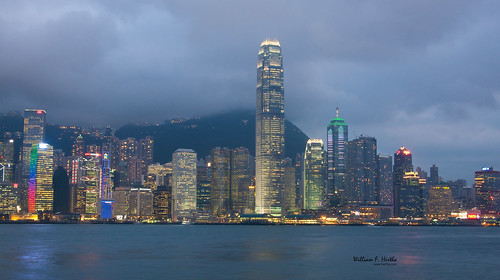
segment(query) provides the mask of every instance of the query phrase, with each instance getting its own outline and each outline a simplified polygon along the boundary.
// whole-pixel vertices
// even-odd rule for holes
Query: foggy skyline
[[[0,1],[0,99],[0,112],[23,111],[26,107],[47,109],[47,120],[51,123],[118,127],[132,121],[162,122],[166,119],[206,115],[240,108],[254,110],[257,54],[260,43],[268,37],[280,40],[283,51],[286,117],[312,138],[326,138],[326,127],[335,114],[336,106],[349,126],[349,140],[362,134],[376,137],[379,153],[392,155],[401,145],[413,151],[414,166],[427,170],[434,162],[439,168],[440,175],[446,179],[465,178],[470,186],[474,171],[486,166],[500,167],[500,150],[497,145],[500,135],[500,82],[498,78],[500,37],[498,13],[500,2],[445,1],[435,2],[360,1],[354,2],[320,1],[312,5],[304,1],[215,1],[149,1],[140,3],[131,1],[13,1]]]

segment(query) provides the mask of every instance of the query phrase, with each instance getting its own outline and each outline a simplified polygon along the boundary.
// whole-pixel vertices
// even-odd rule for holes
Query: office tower
[[[255,204],[257,213],[262,214],[266,213],[268,214],[281,215],[281,205],[283,186],[283,178],[284,172],[283,161],[285,154],[285,127],[284,122],[285,118],[284,99],[283,64],[280,43],[276,40],[265,40],[261,45],[258,53],[257,74],[256,139],[256,199]]]
[[[476,203],[477,208],[481,211],[481,215],[484,217],[491,217],[495,216],[500,209],[500,171],[494,171],[492,167],[486,167],[481,170],[475,172],[475,181]]]
[[[116,219],[124,219],[129,216],[130,216],[130,198],[131,188],[129,187],[116,187],[113,192],[114,204],[113,214],[118,218]]]
[[[435,185],[430,187],[429,192],[429,197],[427,203],[427,218],[432,219],[446,219],[450,217],[452,210],[452,193],[450,187],[445,185]]]
[[[30,155],[29,190],[28,212],[33,213],[39,211],[53,211],[53,204],[54,192],[52,184],[53,184],[53,147],[45,143],[40,142],[32,144],[32,147]]]
[[[129,207],[130,215],[136,219],[141,219],[150,218],[153,214],[153,195],[151,189],[145,188],[131,188],[129,196]]]
[[[72,156],[75,156],[73,157],[79,156],[83,157],[85,153],[86,149],[85,147],[85,143],[82,135],[80,134],[76,139],[73,145],[72,150]]]
[[[230,169],[231,175],[230,198],[230,209],[237,212],[242,213],[247,209],[247,212],[251,210],[247,208],[249,198],[251,199],[248,187],[252,185],[251,180],[251,172],[250,159],[251,159],[248,148],[240,147],[235,149],[231,150],[231,164]]]
[[[194,218],[196,211],[196,172],[197,156],[196,152],[190,149],[178,149],[173,153],[172,160],[172,164],[173,174],[172,178],[173,186],[173,219],[177,221]]]
[[[304,154],[299,152],[296,156],[295,163],[295,167],[296,189],[296,208],[299,209],[303,209],[303,202],[304,198],[303,191],[303,168],[304,168],[303,164]]]
[[[403,183],[403,178],[406,172],[412,172],[413,170],[412,159],[412,155],[410,151],[404,147],[400,147],[394,155],[393,178],[393,189],[394,209],[394,213],[395,217],[400,217],[401,213],[398,212],[400,208],[400,190]]]
[[[297,210],[296,203],[296,170],[294,165],[292,165],[292,161],[290,158],[286,158],[284,163],[285,169],[284,182],[283,201],[283,205],[284,213],[292,212]]]
[[[84,214],[85,212],[85,202],[86,186],[81,183],[82,173],[82,165],[84,160],[83,157],[72,157],[70,161],[71,162],[70,175],[70,212]]]
[[[15,167],[14,166],[14,139],[4,141],[0,141],[0,182],[14,182]]]
[[[130,138],[123,139],[120,144],[120,162],[126,163],[133,158],[137,156],[137,146],[138,146],[137,142],[135,138],[129,137]]]
[[[81,187],[85,189],[85,214],[98,214],[99,193],[101,189],[100,187],[101,179],[101,163],[100,154],[89,154],[87,153],[80,166],[81,171],[81,175],[79,183]]]
[[[120,161],[120,154],[121,142],[118,138],[111,136],[105,138],[106,141],[103,143],[102,147],[102,151],[106,151],[109,152],[110,168],[112,169],[116,169]]]
[[[324,207],[325,185],[325,154],[323,140],[319,139],[311,139],[307,141],[304,155],[303,174],[304,182],[303,180],[304,209],[317,210]]]
[[[197,211],[199,216],[209,217],[211,215],[210,206],[211,183],[210,182],[210,169],[206,162],[202,158],[197,164]]]
[[[69,214],[70,212],[70,193],[69,178],[66,170],[60,165],[54,172],[53,178],[54,198],[54,204],[53,209],[54,213]]]
[[[46,114],[45,110],[31,109],[25,109],[24,114],[23,141],[21,155],[21,166],[22,164],[21,173],[20,198],[20,203],[22,211],[28,211],[29,203],[29,177],[31,157],[32,144],[37,144],[45,140]]]
[[[426,182],[421,180],[417,172],[405,172],[399,189],[398,209],[395,209],[396,217],[405,218],[424,218],[424,206],[423,189]]]
[[[231,159],[231,151],[227,148],[220,148],[219,147],[212,149],[211,154],[210,183],[211,183],[210,198],[211,209],[213,217],[220,217],[230,213],[230,205],[231,171],[230,167]]]
[[[347,143],[346,170],[346,188],[345,192],[347,200],[347,204],[353,204],[370,205],[377,204],[378,200],[378,191],[376,187],[377,169],[377,164],[376,160],[377,154],[377,145],[375,137],[362,136]]]
[[[154,141],[153,137],[149,136],[148,136],[143,139],[140,139],[138,143],[138,156],[141,160],[143,170],[142,170],[141,174],[146,174],[149,165],[153,164]]]
[[[18,184],[16,183],[4,181],[0,181],[0,214],[14,214],[18,212],[19,203],[18,200]]]
[[[172,187],[172,163],[166,163],[162,165],[158,163],[147,166],[149,167],[148,168],[148,174],[152,174],[156,175],[156,186],[168,186]]]
[[[161,185],[156,188],[153,192],[153,214],[155,218],[161,221],[165,221],[171,219],[172,195],[172,191],[171,186],[167,186]]]
[[[379,193],[378,196],[379,199],[378,202],[379,205],[393,205],[393,172],[392,167],[393,169],[392,157],[388,155],[380,155],[380,153],[377,157],[377,189]]]
[[[144,169],[142,159],[135,156],[130,159],[129,159],[127,163],[128,173],[127,179],[128,177],[128,182],[132,185],[140,185],[142,181],[142,176]]]
[[[346,144],[348,140],[348,126],[343,119],[339,117],[339,110],[337,107],[336,112],[336,117],[332,119],[327,128],[327,199],[330,206],[336,206],[345,203],[345,197],[344,190],[345,192],[346,168],[345,162]]]
[[[440,183],[438,171],[438,168],[434,163],[431,168],[430,166],[430,175],[429,184],[431,187],[434,186],[438,185]]]
[[[101,178],[99,194],[100,204],[100,217],[104,219],[111,219],[113,216],[114,201],[113,198],[113,185],[111,164],[110,155],[110,151],[102,151],[101,172]]]

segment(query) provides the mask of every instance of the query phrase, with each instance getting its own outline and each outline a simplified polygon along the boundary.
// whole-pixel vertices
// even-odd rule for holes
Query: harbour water
[[[273,226],[229,225],[102,225],[79,224],[64,225],[54,224],[2,224],[0,228],[0,279],[302,279],[500,279],[500,227],[374,227],[360,226]]]

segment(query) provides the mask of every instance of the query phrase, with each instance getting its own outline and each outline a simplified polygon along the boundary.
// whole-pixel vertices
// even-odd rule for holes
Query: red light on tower
[[[14,188],[18,188],[18,183],[14,183],[13,186]]]
[[[409,155],[412,153],[408,150],[404,150],[403,153],[405,155]]]
[[[37,113],[38,114],[42,114],[44,112],[42,110],[38,110]]]

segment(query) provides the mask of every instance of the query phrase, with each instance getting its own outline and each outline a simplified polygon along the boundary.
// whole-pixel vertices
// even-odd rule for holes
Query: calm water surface
[[[5,224],[0,226],[0,279],[257,279],[500,279],[500,228],[464,227],[361,227],[349,226],[330,227],[308,226],[241,226],[123,225],[28,225]],[[354,262],[353,256],[371,259],[394,256],[398,261],[377,266],[374,261]]]

